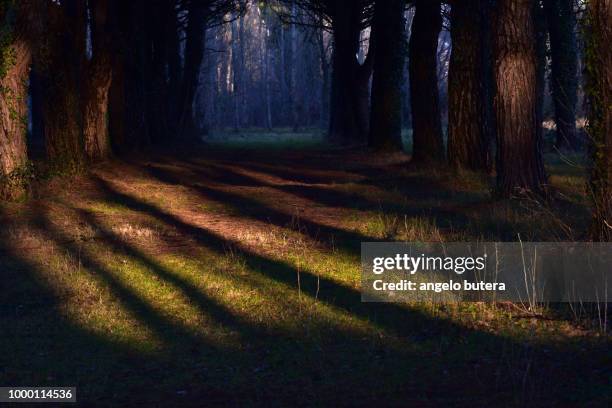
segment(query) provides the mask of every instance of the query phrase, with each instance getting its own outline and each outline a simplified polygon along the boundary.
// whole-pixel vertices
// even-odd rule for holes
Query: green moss
[[[4,78],[16,61],[14,48],[12,47],[15,15],[13,0],[0,0],[0,77],[0,81]],[[0,89],[0,93],[3,93],[1,87]]]
[[[35,177],[35,170],[32,162],[28,162],[17,168],[7,175],[0,174],[0,199],[4,199],[13,200],[22,198],[30,183]]]

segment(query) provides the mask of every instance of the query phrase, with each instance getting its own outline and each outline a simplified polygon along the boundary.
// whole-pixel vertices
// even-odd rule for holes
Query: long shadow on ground
[[[87,329],[62,313],[63,295],[46,282],[40,265],[9,245],[0,250],[0,269],[3,285],[0,298],[0,345],[0,384],[77,385],[82,406],[140,405],[155,406],[182,405],[186,406],[219,405],[370,405],[385,402],[389,404],[430,406],[443,404],[457,406],[493,404],[525,406],[566,405],[587,400],[605,402],[605,364],[597,360],[607,350],[600,345],[589,350],[571,344],[559,347],[517,342],[510,338],[466,327],[400,304],[362,304],[359,291],[306,269],[301,271],[301,293],[340,312],[370,322],[380,330],[376,337],[330,325],[321,338],[304,333],[289,333],[273,325],[266,328],[240,316],[104,225],[92,212],[71,208],[78,220],[99,232],[94,244],[117,257],[126,257],[146,267],[150,275],[177,290],[217,327],[224,327],[236,333],[244,347],[230,347],[213,342],[203,331],[193,331],[150,305],[89,249],[52,223],[53,214],[39,208],[31,222],[41,235],[74,259],[78,258],[94,279],[110,291],[121,306],[160,339],[162,347],[154,352],[143,352],[138,347]],[[293,264],[266,256],[214,232],[181,219],[177,215],[118,190],[111,182],[98,177],[93,179],[105,202],[119,204],[178,231],[182,239],[194,241],[198,246],[222,256],[230,245],[238,250],[250,274],[243,279],[255,288],[263,283],[256,274],[298,291]],[[232,205],[246,216],[283,226],[291,222],[291,215],[265,206],[257,201],[196,183],[188,186],[199,196]],[[307,230],[318,236],[335,236],[342,249],[355,255],[364,236],[304,219]],[[170,171],[155,169],[150,174],[162,182],[183,183],[182,179]]]

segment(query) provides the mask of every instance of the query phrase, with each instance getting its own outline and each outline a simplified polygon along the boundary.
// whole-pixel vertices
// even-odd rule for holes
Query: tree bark
[[[320,116],[320,127],[323,129],[329,126],[329,117],[330,109],[329,105],[330,95],[330,64],[327,55],[327,48],[325,43],[324,30],[319,30],[317,37],[317,41],[319,53],[319,64],[321,72],[321,93]],[[322,18],[318,21],[322,26]]]
[[[31,41],[26,30],[30,25],[29,17],[32,6],[29,1],[22,1],[15,5],[7,2],[0,3],[0,199],[17,199],[23,196],[27,182],[27,152],[26,141],[28,108],[27,103],[27,82],[32,56]]]
[[[449,67],[448,95],[449,101],[448,154],[449,163],[456,168],[462,168],[478,171],[488,171],[490,164],[489,146],[491,138],[487,92],[486,73],[488,62],[485,51],[485,42],[482,34],[483,26],[488,24],[486,11],[488,0],[476,0],[468,2],[460,1],[453,3],[451,11],[451,26],[452,48]]]
[[[83,133],[85,152],[89,161],[95,162],[109,157],[111,153],[107,121],[109,88],[112,80],[112,70],[110,44],[110,38],[109,17],[109,0],[90,0],[92,51],[92,57],[87,65],[83,95]]]
[[[537,140],[543,141],[544,104],[546,85],[546,81],[547,73],[549,69],[547,57],[548,51],[548,30],[546,22],[546,18],[544,10],[540,1],[535,1],[533,4],[534,16],[535,38],[536,60],[536,124],[536,134]]]
[[[58,171],[79,171],[85,160],[81,129],[80,90],[80,73],[85,62],[85,35],[86,19],[84,3],[78,0],[66,0],[61,3],[47,2],[45,10],[45,40],[40,45],[37,57],[43,96],[42,101],[43,131],[47,156],[50,167]]]
[[[526,190],[536,193],[542,193],[546,180],[541,151],[541,141],[538,137],[536,104],[537,70],[535,43],[534,10],[532,0],[499,0],[497,5],[495,43],[494,49],[496,90],[495,103],[496,120],[498,141],[497,146],[497,191],[500,196],[508,197]]]
[[[186,33],[185,60],[179,99],[180,108],[179,135],[182,139],[193,139],[197,137],[197,129],[193,115],[193,104],[199,81],[200,69],[204,53],[204,33],[206,13],[206,6],[193,0],[190,4],[188,14],[188,23]]]
[[[364,111],[364,104],[367,119],[367,92],[364,99],[364,84],[366,75],[360,75],[360,66],[356,58],[359,42],[361,5],[357,2],[351,2],[347,4],[335,4],[335,10],[333,14],[332,25],[334,45],[332,59],[332,82],[331,89],[329,140],[334,143],[347,144],[367,140],[367,133],[364,133],[362,118],[358,117],[360,113]]]
[[[564,148],[574,150],[579,147],[576,131],[577,76],[577,57],[575,27],[575,18],[573,6],[575,0],[544,0],[544,6],[549,27],[551,58],[551,84],[555,113],[555,119],[557,130],[556,147],[560,149]]]
[[[182,81],[182,71],[180,51],[180,43],[176,7],[177,0],[169,0],[165,3],[167,7],[165,13],[167,18],[165,27],[164,28],[166,40],[167,65],[168,77],[167,114],[167,124],[169,132],[176,133],[178,129],[179,113],[179,102],[180,85]]]
[[[290,32],[291,39],[291,44],[290,77],[290,84],[289,89],[290,95],[291,117],[291,121],[293,132],[297,132],[299,128],[300,114],[300,101],[298,101],[297,74],[297,68],[298,60],[297,55],[298,51],[297,38],[297,29],[296,24],[292,24]],[[291,19],[294,20],[296,15],[296,5],[294,0],[291,5]]]
[[[150,76],[148,97],[151,101],[147,111],[147,120],[150,125],[151,142],[157,144],[170,142],[169,111],[169,101],[171,92],[168,85],[168,72],[166,68],[168,61],[168,54],[169,48],[167,44],[169,34],[167,29],[160,29],[174,23],[174,14],[172,8],[174,0],[164,0],[160,2],[154,2],[149,5],[150,15],[146,22],[146,28],[148,32],[149,50],[148,56],[150,68]]]
[[[392,151],[401,151],[403,147],[401,138],[402,118],[402,98],[400,85],[403,77],[405,55],[404,36],[404,22],[403,13],[405,4],[405,0],[377,0],[375,4],[375,12],[371,38],[371,42],[375,43],[376,55],[374,62],[372,89],[371,116],[369,134],[369,145],[377,150]]]
[[[413,162],[444,161],[444,148],[440,110],[437,71],[437,59],[438,39],[442,24],[441,9],[440,1],[422,0],[417,0],[415,13],[409,45],[409,68],[413,133]]]
[[[593,204],[593,221],[591,229],[592,238],[597,241],[612,241],[612,108],[612,52],[612,0],[590,0],[588,7],[588,25],[586,39],[586,89],[588,105],[588,133],[592,158],[592,165],[589,185],[591,192]]]
[[[150,66],[147,57],[147,45],[149,40],[145,22],[146,17],[149,10],[147,3],[142,0],[134,0],[130,2],[113,1],[111,15],[117,18],[117,22],[113,25],[112,38],[112,49],[113,53],[112,64],[113,77],[109,94],[109,126],[111,143],[113,151],[119,153],[128,153],[144,148],[150,144],[150,125],[147,120],[147,116],[149,102],[147,93]]]

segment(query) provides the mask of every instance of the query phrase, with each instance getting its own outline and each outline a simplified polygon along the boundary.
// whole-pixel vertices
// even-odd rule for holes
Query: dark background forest
[[[369,304],[360,302],[360,243],[370,241],[435,242],[472,241],[612,241],[612,46],[612,1],[601,0],[0,0],[0,351],[0,385],[77,385],[83,406],[321,405],[514,406],[606,406],[609,400],[607,301],[596,305],[448,304]]]

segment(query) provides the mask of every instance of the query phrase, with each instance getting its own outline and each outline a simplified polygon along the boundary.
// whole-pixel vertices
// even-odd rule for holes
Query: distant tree
[[[32,35],[31,30],[33,22],[34,5],[31,1],[0,1],[0,199],[14,199],[23,195],[26,183],[25,174],[27,162],[26,134],[27,130],[27,84],[32,56]]]
[[[449,97],[448,152],[449,163],[455,167],[487,172],[490,166],[489,148],[491,139],[491,121],[489,115],[489,85],[487,81],[490,62],[487,53],[488,44],[486,40],[489,11],[489,0],[476,0],[472,1],[456,1],[452,3],[451,18],[452,51],[450,59],[448,91]]]
[[[405,57],[404,16],[405,0],[376,0],[375,5],[371,41],[376,50],[372,86],[371,113],[369,136],[369,145],[380,150],[401,151],[403,147],[401,138],[402,118],[402,106],[401,83],[403,78]]]
[[[535,44],[534,9],[532,0],[497,0],[494,43],[495,81],[496,86],[495,107],[497,130],[497,191],[500,196],[510,196],[522,190],[527,190],[537,193],[542,192],[546,181],[541,150],[541,141],[538,137],[537,127],[536,96],[537,66]]]
[[[547,19],[550,43],[551,61],[551,78],[550,82],[555,110],[555,120],[557,128],[556,148],[562,148],[575,149],[579,146],[576,134],[577,75],[577,66],[578,62],[576,37],[575,32],[576,26],[574,6],[574,0],[544,0],[544,8]]]
[[[440,1],[432,0],[415,0],[416,8],[409,45],[409,62],[410,92],[413,132],[413,162],[443,161],[445,157],[439,101],[437,70],[438,37],[442,26],[441,5]]]
[[[588,101],[588,133],[592,158],[592,165],[589,186],[592,194],[593,206],[593,213],[592,236],[595,241],[612,241],[612,108],[612,46],[612,0],[589,0],[588,7],[586,41],[586,74],[587,78],[586,89]]]

